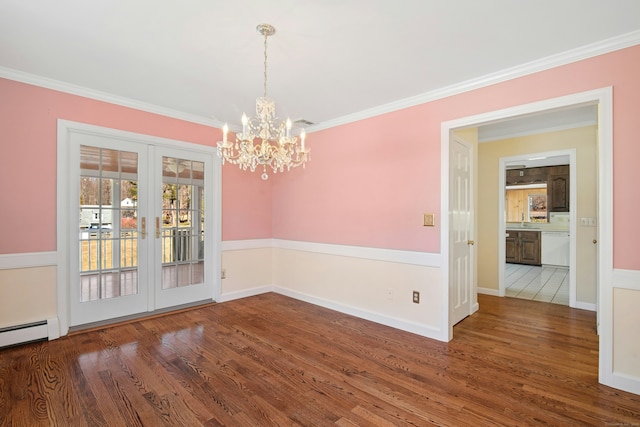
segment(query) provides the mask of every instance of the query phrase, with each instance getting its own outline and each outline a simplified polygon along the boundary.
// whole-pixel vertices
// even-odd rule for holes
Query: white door
[[[472,251],[474,247],[473,234],[473,213],[471,180],[472,172],[472,145],[454,136],[451,140],[450,153],[450,245],[449,299],[450,325],[454,325],[472,313],[472,295],[474,279],[474,264]]]
[[[106,135],[87,133],[71,133],[69,146],[70,176],[75,176],[77,184],[69,191],[72,208],[70,218],[71,241],[70,248],[70,326],[81,325],[203,300],[210,300],[214,297],[213,244],[208,241],[218,237],[213,229],[215,213],[212,194],[212,152],[163,147]],[[212,213],[205,216],[205,208]]]

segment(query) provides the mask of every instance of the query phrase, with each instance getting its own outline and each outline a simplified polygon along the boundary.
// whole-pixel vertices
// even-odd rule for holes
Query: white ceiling
[[[570,159],[569,155],[560,155],[562,156],[538,157],[525,158],[515,161],[510,161],[505,164],[506,169],[519,169],[526,168],[547,166],[562,165],[567,165],[570,163]]]
[[[640,0],[232,0],[0,0],[0,71],[23,72],[200,118],[215,123],[229,122],[236,125],[243,110],[253,115],[256,97],[262,96],[263,62],[263,40],[254,29],[262,21],[274,25],[277,31],[269,40],[269,96],[276,100],[279,116],[305,120],[320,124],[441,89],[640,30]]]

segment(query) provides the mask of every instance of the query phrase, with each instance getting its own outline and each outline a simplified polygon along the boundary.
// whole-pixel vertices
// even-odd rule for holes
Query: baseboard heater
[[[59,327],[57,318],[50,318],[50,319],[18,325],[8,327],[0,328],[0,348],[33,342],[43,340],[50,340],[59,338]]]

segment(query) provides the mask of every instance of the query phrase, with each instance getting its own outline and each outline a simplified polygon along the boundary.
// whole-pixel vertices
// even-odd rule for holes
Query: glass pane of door
[[[75,239],[73,247],[70,251],[70,269],[75,273],[71,279],[70,290],[70,326],[76,326],[143,312],[149,309],[149,295],[147,283],[149,279],[148,256],[150,244],[149,239],[144,240],[143,225],[149,203],[144,199],[148,194],[148,149],[146,145],[107,136],[83,133],[73,133],[70,140],[71,174],[77,178],[72,191],[75,208],[69,219]]]
[[[162,267],[161,286],[163,290],[203,283],[204,279],[204,162],[195,161],[163,156],[162,161],[162,236],[161,251]]]
[[[156,147],[157,182],[155,186],[156,224],[155,276],[158,278],[155,293],[155,309],[213,299],[214,294],[213,263],[214,258],[212,241],[220,236],[213,230],[213,216],[207,212],[211,209],[212,191],[212,174],[207,171],[213,170],[213,154],[162,147]]]
[[[79,269],[80,303],[137,294],[138,290],[137,203],[137,188],[138,182],[137,171],[138,157],[137,153],[81,145],[80,151],[81,174],[80,178]]]

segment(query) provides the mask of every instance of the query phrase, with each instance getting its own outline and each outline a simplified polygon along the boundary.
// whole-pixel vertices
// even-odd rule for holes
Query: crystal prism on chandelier
[[[227,162],[238,165],[243,170],[249,169],[253,172],[257,167],[262,166],[263,172],[261,176],[263,180],[268,179],[267,168],[270,167],[274,173],[283,172],[285,167],[289,170],[294,167],[303,166],[309,159],[309,148],[305,148],[305,130],[301,131],[299,138],[291,135],[292,122],[289,118],[285,122],[279,120],[276,116],[275,102],[267,97],[267,38],[275,33],[275,28],[268,24],[259,24],[256,29],[264,38],[264,95],[256,99],[256,117],[247,117],[243,112],[242,119],[242,133],[236,134],[235,142],[228,141],[228,127],[226,123],[223,128],[223,141],[217,143],[217,153],[222,158],[223,164]]]

